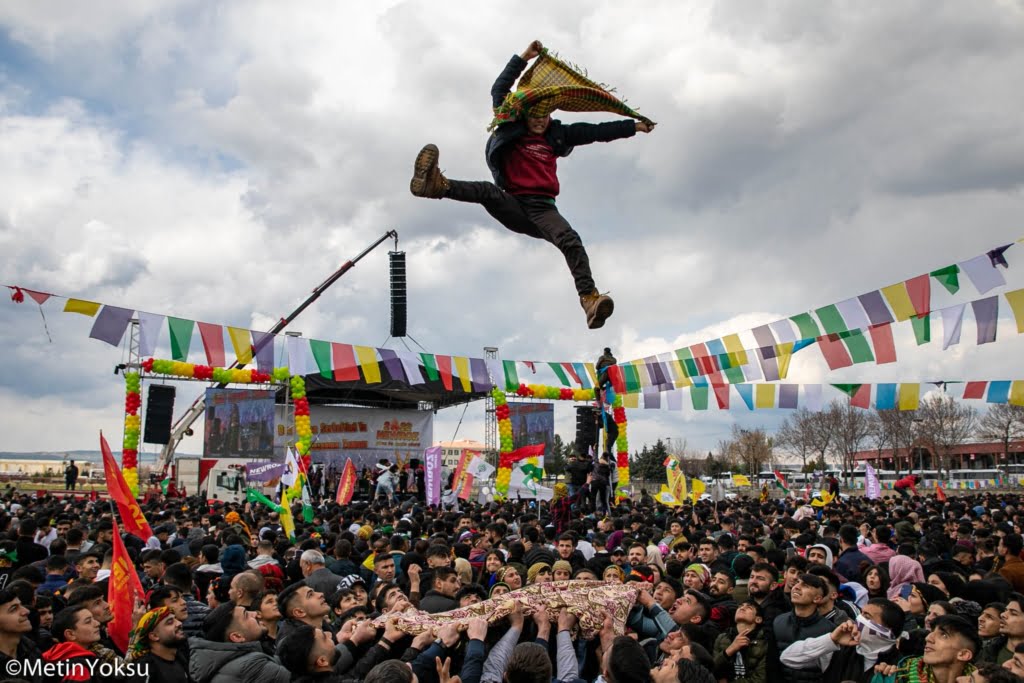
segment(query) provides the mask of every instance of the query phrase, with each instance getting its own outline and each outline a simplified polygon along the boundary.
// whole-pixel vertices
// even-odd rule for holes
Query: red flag
[[[100,433],[100,442],[108,490],[118,509],[119,514],[127,532],[132,534],[145,541],[152,537],[153,533],[138,503],[132,495],[125,481],[122,473],[115,461],[105,437]]]
[[[146,595],[122,540],[116,519],[113,522],[113,556],[108,586],[107,600],[114,618],[107,624],[107,632],[112,642],[122,651],[126,651],[132,626],[133,611],[136,600],[143,600]]]
[[[357,481],[357,476],[356,469],[351,459],[348,459],[342,473],[339,483],[336,495],[336,502],[340,505],[346,505],[350,503],[353,497]]]
[[[456,484],[457,488],[457,497],[462,500],[469,500],[472,490],[472,488],[475,478],[472,474],[465,472],[461,481]]]
[[[464,480],[468,478],[471,486],[472,480],[472,475],[469,475],[465,470],[472,458],[480,454],[477,451],[463,450],[452,482],[452,491],[459,492],[464,486]]]
[[[505,468],[510,467],[514,463],[530,457],[537,457],[544,454],[545,444],[532,445],[524,446],[512,452],[501,454],[499,458],[499,468]]]
[[[947,498],[946,494],[941,484],[937,484],[936,489],[936,499],[940,502],[946,502]]]

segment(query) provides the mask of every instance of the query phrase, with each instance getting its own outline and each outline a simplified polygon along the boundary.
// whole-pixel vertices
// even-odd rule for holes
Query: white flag
[[[474,456],[467,465],[466,472],[479,479],[488,479],[495,471],[495,467],[488,463],[482,458],[478,456]]]

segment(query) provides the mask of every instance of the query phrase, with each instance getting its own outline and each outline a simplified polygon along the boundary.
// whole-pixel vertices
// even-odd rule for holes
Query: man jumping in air
[[[626,120],[596,124],[584,123],[566,124],[551,118],[550,112],[562,103],[575,111],[612,110],[605,106],[608,99],[618,105],[614,110],[641,118],[596,85],[571,71],[569,75],[591,86],[588,90],[606,98],[592,109],[586,108],[591,102],[578,94],[585,88],[570,89],[568,84],[558,93],[530,103],[528,97],[519,98],[522,116],[500,116],[499,109],[516,105],[515,96],[524,93],[522,80],[516,95],[509,96],[510,90],[531,59],[543,54],[561,67],[561,63],[547,56],[540,41],[533,41],[521,55],[513,56],[493,85],[491,93],[497,124],[487,143],[485,156],[495,182],[451,180],[438,169],[439,149],[433,144],[426,145],[416,157],[410,189],[414,196],[439,199],[446,198],[482,205],[489,214],[511,231],[552,242],[562,252],[573,277],[590,330],[600,328],[615,309],[613,299],[597,290],[591,272],[588,256],[579,235],[558,211],[555,201],[560,189],[557,174],[557,160],[570,154],[575,146],[630,137],[638,131],[649,134],[656,124],[647,120]],[[545,93],[559,90],[558,86],[544,88]]]

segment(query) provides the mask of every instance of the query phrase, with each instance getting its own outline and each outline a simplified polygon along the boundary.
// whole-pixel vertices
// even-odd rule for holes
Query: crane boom
[[[255,357],[258,351],[277,334],[284,330],[292,321],[314,302],[332,285],[350,270],[363,258],[389,238],[393,238],[397,250],[398,232],[391,229],[354,257],[343,264],[330,276],[314,289],[304,301],[286,317],[280,319],[263,339],[254,347],[252,356]],[[161,452],[157,467],[165,473],[177,447],[190,430],[192,425],[205,412],[205,393],[199,396],[173,426],[170,439]],[[246,363],[236,360],[230,368],[239,369],[245,367]],[[227,387],[227,383],[218,383],[211,386],[219,388]]]

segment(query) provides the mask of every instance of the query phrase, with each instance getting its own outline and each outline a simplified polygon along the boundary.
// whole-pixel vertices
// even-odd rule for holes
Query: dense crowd
[[[296,534],[290,541],[276,511],[259,504],[211,502],[190,497],[144,504],[154,537],[122,536],[147,594],[134,608],[129,645],[120,649],[107,633],[113,528],[110,505],[99,501],[5,493],[0,527],[0,680],[140,680],[206,683],[316,681],[460,683],[579,681],[722,683],[868,683],[1021,683],[1024,672],[1024,568],[1019,495],[983,492],[941,501],[930,495],[868,499],[850,496],[816,508],[794,498],[705,501],[669,508],[644,495],[595,513],[586,481],[556,485],[553,501],[513,500],[484,504],[459,501],[454,509],[428,506],[414,493],[340,506],[329,500],[316,505],[311,522],[295,506]],[[623,628],[590,593],[621,583],[627,612]],[[577,458],[569,471],[592,479],[590,459]],[[484,602],[472,615],[462,609]]]

